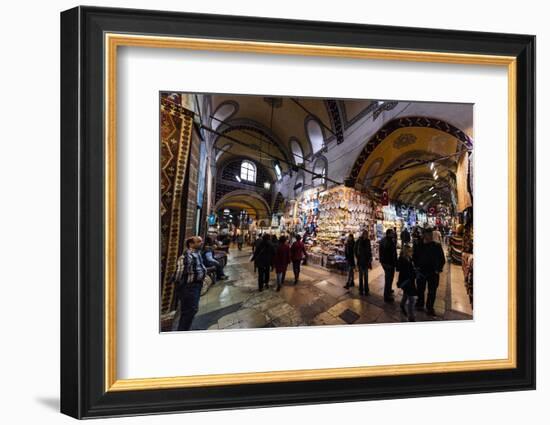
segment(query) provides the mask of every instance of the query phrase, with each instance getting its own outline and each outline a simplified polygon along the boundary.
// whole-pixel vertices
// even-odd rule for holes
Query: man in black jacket
[[[439,283],[439,273],[441,273],[445,264],[445,258],[443,250],[440,244],[433,241],[433,236],[432,229],[428,228],[423,231],[423,238],[414,248],[413,261],[417,269],[417,283],[418,297],[416,305],[418,310],[424,309],[425,290],[427,285],[428,289],[426,304],[426,311],[430,316],[435,316],[434,306],[437,290]]]
[[[267,289],[269,286],[270,271],[275,250],[270,240],[270,236],[268,234],[264,234],[261,242],[255,250],[251,259],[254,263],[258,271],[258,288],[260,292],[264,290],[264,285]]]
[[[404,245],[406,245],[410,244],[411,238],[411,236],[407,228],[405,227],[404,227],[400,235],[401,243],[401,249],[403,249]]]
[[[380,262],[384,270],[385,275],[384,296],[384,302],[393,302],[394,300],[392,286],[393,280],[395,275],[395,271],[397,263],[397,254],[396,245],[394,241],[394,233],[392,229],[387,229],[386,236],[381,239],[379,249]]]
[[[362,233],[360,238],[356,241],[354,249],[359,273],[359,291],[360,295],[369,295],[368,274],[368,269],[372,267],[372,253],[370,240],[367,229],[362,232]]]
[[[354,272],[356,264],[355,259],[355,241],[353,233],[350,233],[346,241],[345,246],[345,256],[347,264],[348,270],[348,276],[347,281],[345,287],[347,289],[354,286]]]

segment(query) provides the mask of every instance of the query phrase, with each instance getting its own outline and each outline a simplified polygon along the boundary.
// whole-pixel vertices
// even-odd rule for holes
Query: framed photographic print
[[[535,389],[535,36],[86,7],[78,7],[61,13],[61,190],[62,194],[61,369],[61,412],[79,418]]]

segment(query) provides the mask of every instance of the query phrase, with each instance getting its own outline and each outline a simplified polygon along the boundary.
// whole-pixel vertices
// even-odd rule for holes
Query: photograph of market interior
[[[473,319],[473,105],[372,99],[338,99],[250,95],[160,92],[160,331],[219,330],[330,325],[335,326]]]

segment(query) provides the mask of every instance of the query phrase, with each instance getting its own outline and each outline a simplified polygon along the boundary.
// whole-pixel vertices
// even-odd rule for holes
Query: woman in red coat
[[[307,252],[306,254],[305,246],[301,239],[301,235],[296,235],[296,240],[290,248],[291,261],[293,262],[294,282],[295,286],[298,283],[301,266],[302,261],[304,257],[307,257]]]
[[[284,282],[287,268],[291,260],[290,255],[290,248],[286,236],[281,236],[279,239],[279,243],[277,249],[273,258],[273,266],[276,272],[277,291],[280,291],[282,283]]]

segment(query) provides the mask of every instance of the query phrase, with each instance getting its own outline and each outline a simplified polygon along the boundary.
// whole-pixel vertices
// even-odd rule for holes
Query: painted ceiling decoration
[[[389,111],[393,109],[397,106],[398,102],[396,101],[382,101],[378,103],[378,107],[373,111],[373,121],[374,121],[385,111]]]
[[[374,111],[378,106],[378,102],[370,100],[339,100],[339,109],[341,113],[344,129],[346,130],[358,121]]]
[[[220,122],[210,136],[216,150],[216,166],[220,167],[237,158],[248,158],[263,167],[269,175],[272,183],[300,172],[302,187],[305,181],[304,176],[310,173],[314,186],[326,182],[338,184],[351,182],[356,188],[377,193],[387,190],[391,200],[417,204],[434,202],[428,195],[419,196],[434,182],[439,183],[455,179],[457,152],[472,149],[473,141],[468,135],[458,128],[438,118],[416,116],[397,118],[386,123],[363,145],[348,174],[340,176],[340,181],[329,173],[331,165],[324,156],[330,143],[330,149],[344,142],[344,131],[358,121],[368,119],[368,125],[382,126],[385,112],[394,110],[399,105],[397,101],[306,98],[290,98],[274,96],[208,95],[207,103],[212,116]],[[292,189],[296,193],[302,189]],[[292,180],[293,185],[299,180]]]
[[[472,149],[474,143],[469,136],[459,129],[448,123],[439,119],[424,117],[403,117],[391,121],[381,128],[366,144],[357,158],[351,170],[349,177],[356,183],[363,167],[374,150],[389,136],[395,131],[404,128],[430,128],[450,135],[462,143],[466,149]]]
[[[404,133],[399,136],[393,143],[393,147],[396,149],[400,149],[415,143],[417,139],[417,138],[414,134],[410,133]]]
[[[339,108],[337,100],[332,100],[328,99],[330,100],[325,100],[332,122],[332,126],[334,130],[334,135],[337,141],[337,144],[341,144],[344,140],[343,131],[343,126],[341,118],[341,114]]]

